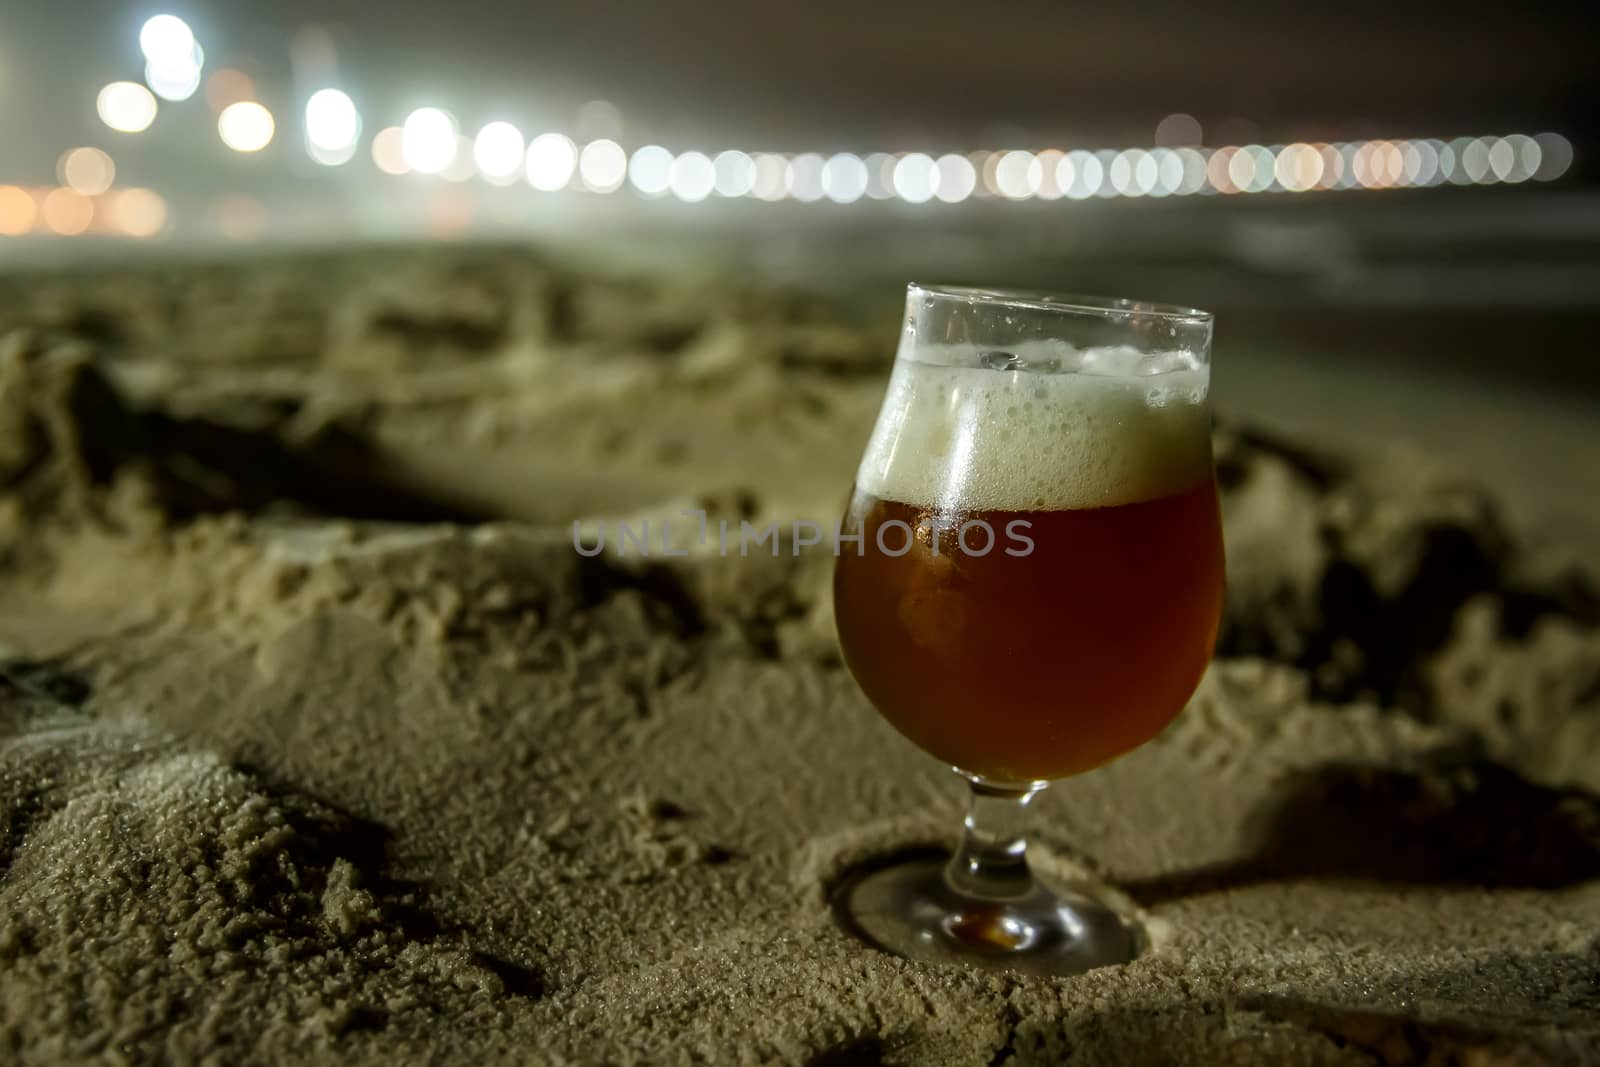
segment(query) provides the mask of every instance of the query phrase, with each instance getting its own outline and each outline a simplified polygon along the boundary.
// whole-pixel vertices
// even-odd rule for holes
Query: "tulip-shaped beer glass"
[[[1213,651],[1224,593],[1223,543],[1212,463],[1208,395],[1211,316],[1206,312],[1131,301],[911,285],[899,351],[877,423],[861,463],[843,527],[861,542],[841,542],[834,583],[837,628],[844,658],[867,697],[899,732],[968,779],[973,793],[962,842],[950,860],[911,861],[877,871],[850,886],[842,906],[869,940],[911,958],[1067,974],[1133,958],[1136,937],[1113,911],[1079,894],[1053,892],[1034,879],[1026,863],[1023,818],[1027,804],[1049,781],[1092,769],[1154,738],[1186,705]]]

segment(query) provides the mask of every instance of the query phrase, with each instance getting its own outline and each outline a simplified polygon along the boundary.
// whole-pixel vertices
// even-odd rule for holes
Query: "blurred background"
[[[980,6],[952,1],[802,4],[433,2],[120,3],[74,0],[0,10],[0,268],[16,271],[142,266],[399,243],[533,246],[616,270],[729,275],[891,308],[907,279],[1093,291],[1205,306],[1219,312],[1218,387],[1223,406],[1313,437],[1416,440],[1483,472],[1526,514],[1553,515],[1586,493],[1600,407],[1600,168],[1595,164],[1596,17],[1579,6],[1456,3],[1444,13],[1382,5],[1077,5],[1027,0]]]

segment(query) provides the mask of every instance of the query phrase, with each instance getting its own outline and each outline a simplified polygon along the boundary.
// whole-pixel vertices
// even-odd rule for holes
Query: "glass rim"
[[[1006,289],[926,284],[912,281],[907,286],[908,297],[917,294],[1043,311],[1108,316],[1112,314],[1142,316],[1179,324],[1196,326],[1209,325],[1214,321],[1214,314],[1206,310],[1167,303],[1076,293],[1061,293],[1036,290]]]

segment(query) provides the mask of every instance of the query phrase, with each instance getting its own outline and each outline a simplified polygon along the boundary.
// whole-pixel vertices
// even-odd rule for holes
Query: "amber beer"
[[[1032,375],[902,363],[896,369],[877,431],[862,464],[844,526],[862,541],[841,543],[835,574],[835,619],[845,661],[871,702],[905,736],[939,759],[968,772],[1003,781],[1049,780],[1089,770],[1152,739],[1183,709],[1209,660],[1216,637],[1224,588],[1223,550],[1202,377],[1169,381]]]
[[[848,544],[837,565],[835,606],[839,636],[849,667],[870,700],[898,730],[933,756],[967,771],[1000,780],[1053,779],[1091,769],[1148,741],[1172,720],[1192,693],[1213,650],[1224,586],[1216,491],[1209,481],[1160,499],[1098,509],[1055,511],[990,511],[940,516],[929,509],[858,493],[851,510],[865,536],[859,557]],[[879,549],[876,533],[895,518],[917,532],[909,551],[897,557]],[[960,525],[979,519],[997,534],[995,547],[980,557],[957,542]],[[902,546],[901,526],[890,526],[882,539],[893,552]],[[986,545],[981,527],[969,527],[966,543],[976,552]],[[1031,539],[1034,549],[1024,556],[1024,544],[1004,533],[1008,528]]]

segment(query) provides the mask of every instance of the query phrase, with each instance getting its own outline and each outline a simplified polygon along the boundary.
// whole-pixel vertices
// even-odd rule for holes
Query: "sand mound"
[[[1216,441],[1230,549],[1230,604],[1220,656],[1188,711],[1151,746],[1041,798],[1034,851],[1044,871],[1114,884],[1140,909],[1153,949],[1134,964],[1064,981],[921,967],[874,952],[838,928],[828,895],[864,859],[949,840],[959,790],[867,708],[832,650],[825,555],[579,556],[569,520],[669,520],[688,507],[738,521],[830,517],[841,504],[884,386],[884,335],[801,301],[731,290],[585,278],[509,255],[480,254],[31,281],[6,298],[0,403],[0,1045],[24,1063],[101,1058],[289,1062],[775,1062],[795,1064],[1573,1062],[1600,1056],[1600,770],[1600,624],[1595,576],[1507,530],[1485,492],[1413,459],[1315,454],[1226,424]]]
[[[8,973],[3,1030],[32,1057],[69,1059],[104,1052],[197,1060],[220,1049],[239,1053],[329,1044],[357,1030],[382,1029],[420,1039],[447,1018],[491,1025],[508,995],[527,993],[528,980],[518,969],[470,952],[415,903],[415,894],[382,876],[383,833],[295,795],[276,796],[258,778],[166,733],[130,725],[111,726],[12,688],[5,695],[5,883],[0,889],[0,957]],[[265,1028],[240,1028],[237,1020],[276,1016]]]

